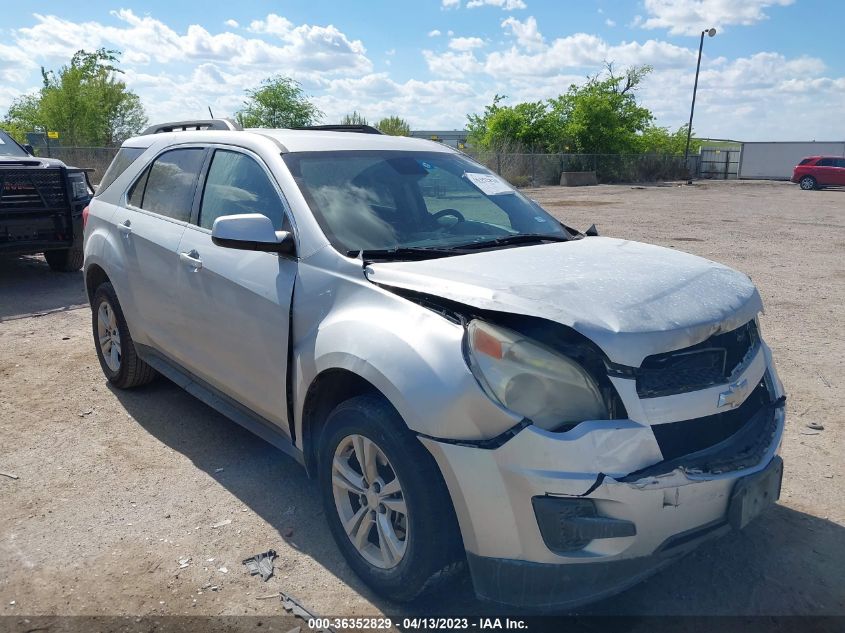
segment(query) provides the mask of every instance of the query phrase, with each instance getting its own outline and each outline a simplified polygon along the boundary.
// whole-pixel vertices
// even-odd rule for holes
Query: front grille
[[[731,376],[738,367],[743,364],[750,352],[757,346],[759,339],[756,322],[752,320],[740,327],[725,333],[715,335],[696,345],[679,350],[648,356],[636,372],[636,387],[639,398],[650,398],[688,392],[729,382]]]
[[[748,397],[743,404],[732,410],[700,418],[670,423],[656,424],[651,426],[664,460],[670,460],[706,449],[716,445],[734,435],[763,408],[770,404],[771,398],[764,378]]]
[[[31,169],[0,169],[0,210],[7,211],[38,209],[51,209],[62,208],[67,205],[67,194],[61,169],[29,168]]]

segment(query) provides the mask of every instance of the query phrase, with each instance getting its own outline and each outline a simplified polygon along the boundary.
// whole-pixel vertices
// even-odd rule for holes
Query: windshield
[[[344,254],[354,254],[362,250],[425,249],[458,249],[464,246],[490,242],[490,247],[527,241],[515,236],[547,236],[551,239],[567,239],[569,235],[558,221],[487,169],[459,154],[440,152],[371,151],[338,151],[334,152],[305,152],[284,154],[284,159],[321,227],[334,247]]]
[[[4,131],[0,130],[0,156],[29,157],[29,155]]]

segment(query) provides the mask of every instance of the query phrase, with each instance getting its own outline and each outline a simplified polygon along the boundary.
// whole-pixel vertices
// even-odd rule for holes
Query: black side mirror
[[[23,149],[30,155],[34,156],[34,149],[32,145],[30,144],[23,144]]]

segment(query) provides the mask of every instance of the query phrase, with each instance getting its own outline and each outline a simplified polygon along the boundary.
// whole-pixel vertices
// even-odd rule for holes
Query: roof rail
[[[169,122],[153,125],[144,130],[140,135],[149,135],[159,133],[178,131],[222,130],[234,130],[239,131],[243,129],[238,123],[230,119],[221,118],[223,119],[214,119],[192,120]]]
[[[379,130],[372,126],[364,124],[353,124],[349,125],[339,124],[329,124],[325,125],[300,126],[289,128],[296,130],[331,131],[346,132],[372,134],[384,134]]]

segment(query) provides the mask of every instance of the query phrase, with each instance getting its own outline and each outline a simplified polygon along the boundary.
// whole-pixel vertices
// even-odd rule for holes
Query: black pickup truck
[[[67,166],[61,161],[33,156],[29,148],[21,145],[0,129],[0,254],[26,254],[43,253],[50,268],[55,271],[71,272],[79,270],[83,263],[83,211],[90,201],[92,193],[85,171]]]

